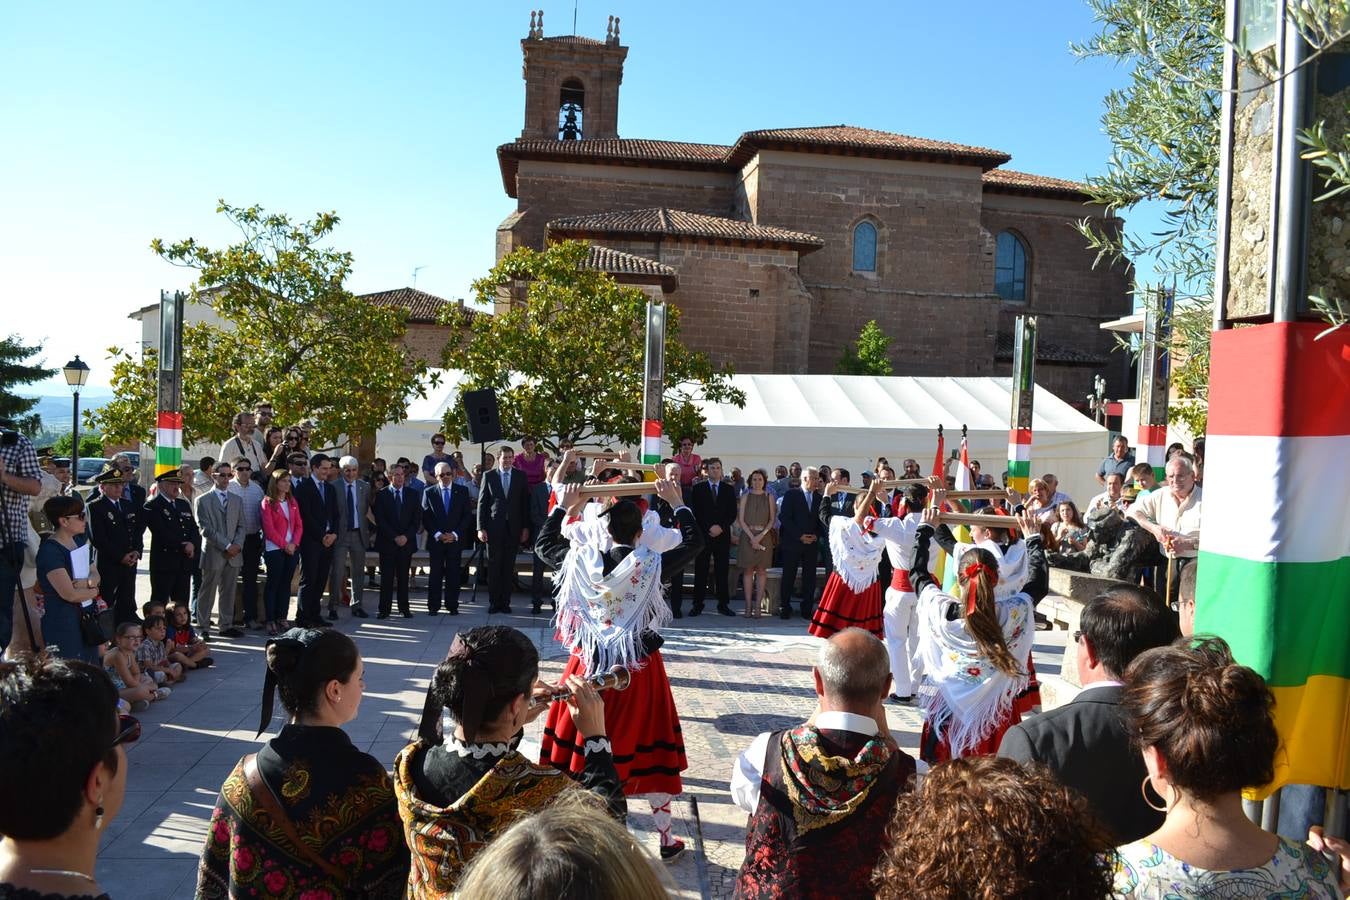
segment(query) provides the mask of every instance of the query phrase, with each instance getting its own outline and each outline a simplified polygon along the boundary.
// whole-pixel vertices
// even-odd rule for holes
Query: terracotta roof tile
[[[673,292],[678,284],[678,274],[674,268],[654,260],[601,245],[591,244],[586,262],[586,267],[599,270],[615,276],[620,282],[660,284],[667,293]]]
[[[794,150],[813,149],[887,158],[919,159],[977,164],[989,169],[1011,159],[1010,155],[1002,151],[846,125],[758,130],[743,133],[732,149],[727,161],[738,167],[749,161],[761,149],[781,149]]]
[[[596,46],[602,47],[607,45],[604,41],[587,37],[575,35],[556,35],[536,39],[544,42],[568,45]]]
[[[443,298],[405,286],[404,288],[359,295],[359,299],[382,306],[402,308],[408,312],[408,322],[413,323],[438,323],[440,311],[450,302]]]
[[[1104,366],[1109,360],[1104,356],[1038,339],[1036,357],[1038,362],[1065,364],[1089,365]],[[1013,359],[1014,342],[1011,334],[999,333],[996,340],[996,359],[1000,361],[1009,361]]]
[[[657,140],[616,138],[572,141],[552,140],[520,140],[499,146],[497,152],[504,186],[509,197],[516,197],[516,172],[521,159],[562,161],[580,160],[623,165],[647,166],[655,164],[661,167],[723,171],[731,171],[725,159],[731,148],[724,145]]]
[[[652,207],[638,210],[618,211],[553,219],[547,224],[549,236],[623,235],[631,238],[649,236],[678,236],[756,245],[786,246],[808,252],[824,247],[824,242],[814,235],[770,226],[763,226],[741,220],[695,213],[662,207]]]
[[[1089,199],[1088,188],[1084,183],[999,168],[986,172],[982,178],[986,189],[995,192],[1018,193],[1027,193],[1042,196],[1058,196],[1070,199]]]

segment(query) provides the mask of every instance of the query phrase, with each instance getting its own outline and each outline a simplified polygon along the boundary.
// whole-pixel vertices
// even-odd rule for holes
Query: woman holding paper
[[[83,499],[78,496],[55,496],[44,504],[43,511],[56,530],[40,544],[36,557],[38,585],[44,599],[44,611],[41,621],[42,641],[52,654],[97,663],[96,647],[85,647],[80,628],[81,606],[98,596],[98,574],[90,564]]]

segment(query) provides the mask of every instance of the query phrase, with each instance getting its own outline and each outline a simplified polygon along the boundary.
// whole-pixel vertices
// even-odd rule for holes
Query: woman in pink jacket
[[[286,618],[289,612],[291,597],[290,587],[299,558],[297,552],[303,529],[298,503],[292,495],[290,474],[285,469],[277,469],[271,475],[265,497],[261,502],[261,519],[264,538],[264,556],[267,574],[264,601],[267,634],[275,636],[289,627]]]

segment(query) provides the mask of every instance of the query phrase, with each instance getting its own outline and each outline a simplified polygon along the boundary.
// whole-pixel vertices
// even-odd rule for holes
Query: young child
[[[136,650],[136,659],[142,669],[153,677],[157,685],[170,684],[183,680],[185,676],[184,666],[180,663],[169,660],[167,642],[167,627],[165,617],[160,614],[147,615],[144,626],[144,638]]]
[[[169,622],[171,626],[165,639],[170,643],[168,656],[170,660],[182,664],[185,669],[205,668],[213,665],[213,659],[208,655],[209,649],[205,641],[198,637],[190,622],[189,607],[185,604],[174,603],[169,606]]]
[[[165,616],[167,625],[166,608],[164,602],[160,600],[147,600],[141,607],[143,621],[148,621],[150,617],[156,615]]]
[[[142,639],[142,627],[136,622],[125,622],[117,627],[112,647],[104,653],[103,664],[121,698],[131,703],[133,712],[147,709],[150,701],[165,699],[172,692],[167,688],[157,688],[153,679],[141,670],[136,660],[136,646]]]

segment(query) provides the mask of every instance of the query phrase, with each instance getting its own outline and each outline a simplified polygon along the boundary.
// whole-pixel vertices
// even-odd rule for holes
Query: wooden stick
[[[582,450],[572,449],[573,455],[579,458],[592,458],[608,460],[617,459],[620,455],[617,451],[601,450]]]
[[[609,464],[601,466],[601,470],[608,469],[615,469],[631,471],[637,471],[664,472],[665,466],[659,463],[647,463],[613,460],[607,460]]]
[[[946,494],[946,499],[1007,499],[1007,492],[1004,490],[990,489],[980,489],[978,490],[956,491],[948,491]]]
[[[875,481],[873,483],[878,484],[883,489],[902,487],[913,485],[928,485],[929,481],[926,477],[916,479],[894,479]],[[948,496],[952,496],[949,492]]]
[[[988,528],[1021,529],[1016,519],[1010,516],[993,515],[972,513],[958,513],[943,511],[939,520],[943,524],[954,525],[977,526]]]
[[[589,498],[619,496],[626,497],[647,495],[655,493],[655,482],[639,482],[635,483],[601,484],[584,485],[579,488],[579,493],[582,497]]]

